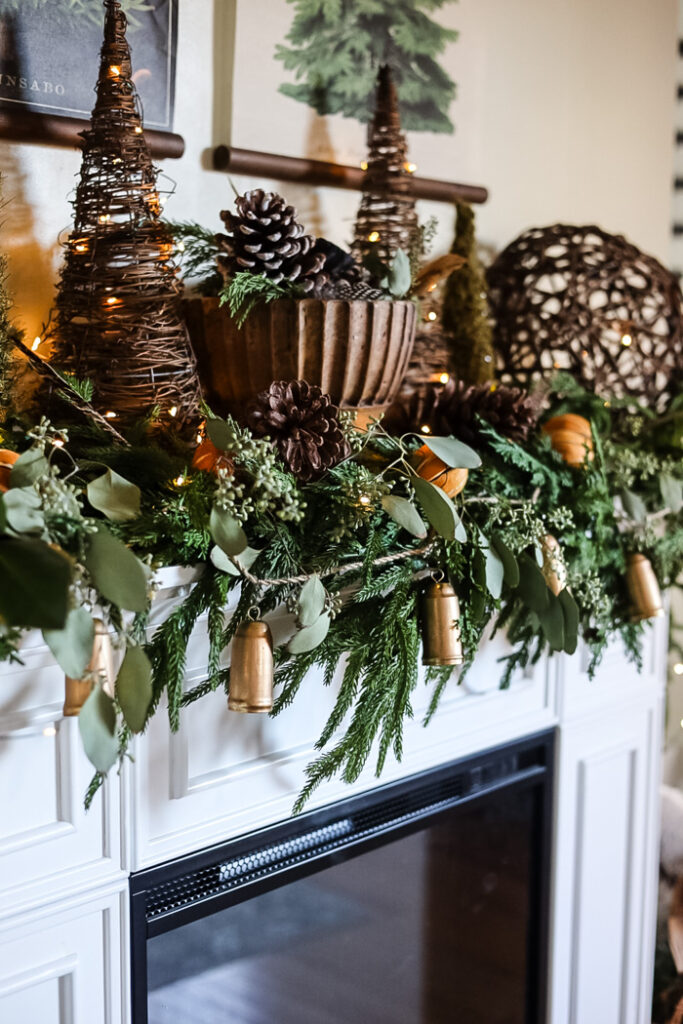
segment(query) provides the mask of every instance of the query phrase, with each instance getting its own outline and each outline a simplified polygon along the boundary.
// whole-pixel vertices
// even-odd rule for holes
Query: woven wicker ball
[[[558,225],[527,230],[501,252],[488,271],[491,307],[496,323],[493,336],[501,381],[527,387],[535,380],[561,370],[571,373],[584,385],[602,395],[620,397],[631,396],[646,404],[662,408],[683,382],[682,297],[676,277],[652,257],[644,254],[622,237],[611,235],[595,226]]]

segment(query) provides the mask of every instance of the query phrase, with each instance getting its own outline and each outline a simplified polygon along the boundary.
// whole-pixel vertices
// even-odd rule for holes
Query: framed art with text
[[[100,47],[102,43],[103,7],[101,0],[0,0],[0,120],[5,137],[27,138],[25,125],[52,125],[58,135],[60,125],[52,119],[87,120],[94,102],[93,85],[97,79]],[[134,79],[142,102],[146,129],[170,134],[173,126],[178,0],[121,0],[121,6],[129,19],[128,35],[135,72]],[[41,141],[60,141],[57,137]]]

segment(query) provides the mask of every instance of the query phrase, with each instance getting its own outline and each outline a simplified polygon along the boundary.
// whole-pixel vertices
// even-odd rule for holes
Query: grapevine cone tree
[[[457,378],[467,384],[480,384],[492,379],[495,371],[492,334],[487,296],[485,274],[477,253],[474,210],[466,203],[457,203],[456,233],[451,251],[465,258],[466,263],[449,277],[445,285],[442,313],[442,325],[451,347],[453,365]]]
[[[190,424],[198,414],[199,385],[187,331],[181,317],[180,286],[172,256],[174,243],[160,220],[161,206],[156,184],[158,172],[153,165],[144,135],[138,98],[132,79],[130,50],[126,38],[126,19],[117,0],[105,0],[105,26],[96,101],[90,126],[83,134],[83,159],[74,204],[74,228],[68,240],[57,299],[57,311],[52,360],[57,367],[93,384],[92,404],[99,411],[124,425],[138,420],[153,409],[181,425]]]
[[[407,253],[413,249],[418,227],[411,177],[406,168],[407,144],[402,132],[395,88],[390,68],[385,65],[380,68],[377,80],[375,112],[369,131],[369,146],[361,201],[356,221],[353,253],[360,262],[370,256],[388,266],[399,249]]]
[[[13,331],[10,320],[10,309],[11,303],[7,287],[7,258],[4,253],[0,253],[0,425],[6,415],[11,403],[15,372],[14,367],[13,345],[12,338]],[[0,175],[0,212],[2,209],[2,179]]]
[[[402,124],[408,130],[451,133],[454,129],[447,112],[455,94],[455,84],[436,60],[448,43],[457,39],[457,32],[442,27],[426,14],[442,7],[444,0],[288,0],[297,8],[287,40],[291,45],[278,45],[275,56],[283,62],[285,69],[295,73],[297,82],[282,84],[280,92],[312,107],[321,115],[338,113],[365,123],[372,117],[377,69],[384,64],[391,66],[396,78]]]

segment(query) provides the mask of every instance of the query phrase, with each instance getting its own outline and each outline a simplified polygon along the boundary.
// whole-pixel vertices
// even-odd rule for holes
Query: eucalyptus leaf
[[[206,421],[206,431],[209,438],[218,449],[225,451],[231,446],[233,435],[226,421],[217,417],[209,417]]]
[[[622,503],[627,514],[631,519],[637,522],[644,522],[646,518],[647,512],[645,504],[638,494],[624,488],[621,492]]]
[[[71,581],[72,568],[68,557],[39,540],[20,538],[8,538],[0,541],[0,615],[8,625],[26,628],[53,629],[58,630],[64,628],[69,608],[69,588]]]
[[[412,275],[409,257],[404,250],[398,249],[389,266],[386,281],[386,286],[394,298],[400,299],[407,295],[410,290],[412,282]]]
[[[305,627],[295,634],[290,641],[287,648],[288,652],[296,655],[306,653],[313,650],[321,644],[326,637],[329,630],[331,620],[328,612],[324,612],[312,625]]]
[[[424,442],[433,453],[451,468],[458,468],[475,469],[481,466],[481,458],[470,446],[452,437],[431,436],[424,438]]]
[[[148,602],[147,593],[147,572],[137,557],[127,548],[125,544],[103,528],[90,536],[84,562],[96,588],[103,597],[120,608],[135,612],[142,612],[146,610]]]
[[[132,646],[127,649],[116,680],[116,694],[125,722],[133,733],[140,733],[144,727],[152,697],[152,666],[143,648],[139,646]]]
[[[79,713],[79,729],[86,755],[97,771],[105,773],[114,765],[118,757],[118,741],[116,733],[116,714],[113,702],[104,692],[100,685],[96,685]]]
[[[566,587],[558,594],[558,600],[562,608],[564,619],[564,649],[566,653],[570,655],[575,653],[578,643],[579,620],[580,620],[579,610],[575,600]]]
[[[659,479],[660,489],[665,506],[670,509],[673,513],[677,514],[683,506],[683,486],[680,480],[668,474],[662,474]]]
[[[313,575],[306,581],[301,590],[298,601],[298,618],[302,627],[311,627],[320,617],[324,610],[326,598],[326,591],[318,575]]]
[[[29,487],[48,472],[49,466],[47,460],[39,447],[32,447],[22,454],[14,464],[10,473],[10,488],[20,488]]]
[[[32,487],[8,490],[2,497],[6,522],[9,527],[17,534],[42,534],[45,528],[45,521],[39,496]]]
[[[222,549],[216,545],[212,549],[210,553],[210,559],[214,566],[220,570],[230,575],[237,577],[241,575],[238,568],[234,563]],[[258,557],[261,553],[261,549],[255,549],[248,547],[238,555],[234,559],[245,569],[249,570]]]
[[[458,529],[462,524],[454,504],[445,492],[435,485],[415,475],[411,480],[419,502],[429,522],[439,535],[448,540],[460,539],[458,535]]]
[[[546,610],[550,602],[549,598],[551,593],[537,564],[528,554],[522,553],[518,558],[520,578],[518,587],[520,596],[528,608],[540,615]]]
[[[101,512],[110,520],[116,522],[130,521],[139,517],[141,493],[139,488],[122,477],[110,468],[103,475],[90,482],[87,487],[87,496],[90,503],[94,508]]]
[[[79,607],[70,609],[62,630],[43,630],[43,637],[55,659],[66,675],[77,680],[84,675],[92,656],[95,631],[93,619],[86,609]]]
[[[520,575],[517,560],[508,547],[498,535],[494,535],[491,539],[491,543],[502,562],[504,569],[504,579],[506,584],[511,588],[516,588],[519,584]]]
[[[488,546],[485,553],[486,586],[490,594],[497,600],[501,596],[504,578],[504,566],[502,560],[491,546]]]
[[[227,511],[219,509],[214,506],[211,511],[209,525],[210,532],[214,541],[225,553],[234,557],[244,552],[248,545],[247,537],[239,522]]]
[[[395,522],[414,536],[421,539],[427,537],[427,528],[413,502],[403,497],[389,494],[382,497],[382,506],[387,513]]]
[[[564,627],[564,615],[562,607],[558,599],[552,592],[548,591],[549,600],[546,608],[538,613],[542,630],[550,646],[553,651],[560,651],[564,649],[565,640]]]

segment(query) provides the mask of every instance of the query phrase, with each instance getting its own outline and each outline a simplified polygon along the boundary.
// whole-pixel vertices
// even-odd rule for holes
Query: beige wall
[[[527,227],[560,221],[597,222],[610,231],[622,233],[666,262],[669,252],[676,17],[676,0],[462,0],[445,5],[440,20],[460,30],[460,39],[448,49],[444,60],[459,89],[451,114],[457,126],[454,136],[411,135],[409,151],[421,174],[487,185],[492,197],[479,214],[481,240],[500,248]],[[359,163],[364,155],[364,128],[343,118],[317,119],[306,107],[276,93],[284,72],[272,59],[273,46],[284,37],[293,9],[282,0],[237,0],[237,12],[233,0],[181,0],[176,129],[185,136],[188,151],[181,161],[167,161],[163,169],[178,185],[166,209],[172,219],[196,219],[219,229],[218,211],[232,201],[227,176],[205,169],[211,144],[231,140],[236,146]],[[68,196],[78,170],[78,154],[66,150],[2,144],[0,167],[6,175],[6,198],[13,200],[5,215],[1,245],[10,251],[17,317],[32,338],[48,311],[59,254],[56,238],[70,223]],[[350,237],[358,196],[352,193],[281,186],[311,229],[341,243]],[[441,216],[437,250],[447,247],[452,233],[452,213],[447,207],[424,203],[423,214]],[[255,185],[253,181],[234,179],[238,189]],[[91,58],[94,79],[98,59]]]

